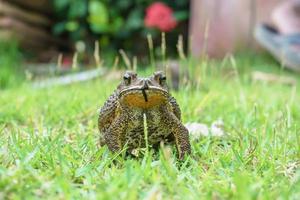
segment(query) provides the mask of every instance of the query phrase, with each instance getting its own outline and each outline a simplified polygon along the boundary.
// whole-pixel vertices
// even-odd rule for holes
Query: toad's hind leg
[[[117,95],[117,94],[115,91],[108,99],[100,110],[98,120],[98,128],[101,134],[100,135],[100,145],[104,147],[105,143],[104,133],[106,133],[115,119],[116,117],[116,110],[118,106]]]

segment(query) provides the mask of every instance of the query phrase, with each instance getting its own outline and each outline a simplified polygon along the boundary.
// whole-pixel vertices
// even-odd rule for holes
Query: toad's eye
[[[167,76],[163,75],[159,78],[159,82],[162,86],[163,85],[166,83],[166,77]]]
[[[131,79],[130,75],[126,74],[125,74],[123,78],[125,84],[128,85],[131,83]]]

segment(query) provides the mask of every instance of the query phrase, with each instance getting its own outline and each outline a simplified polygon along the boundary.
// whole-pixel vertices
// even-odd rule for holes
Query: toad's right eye
[[[125,74],[123,78],[125,84],[128,85],[131,83],[131,79],[130,75],[126,74]]]

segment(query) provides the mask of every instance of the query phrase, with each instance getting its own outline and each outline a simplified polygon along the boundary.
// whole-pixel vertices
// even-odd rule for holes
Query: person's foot
[[[300,72],[300,33],[296,34],[291,34],[283,35],[279,33],[276,29],[267,25],[261,24],[256,27],[255,32],[255,37],[258,43],[267,50],[285,67],[295,71]]]

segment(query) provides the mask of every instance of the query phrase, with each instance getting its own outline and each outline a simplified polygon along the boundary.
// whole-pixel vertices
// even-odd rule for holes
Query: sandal
[[[300,33],[298,34],[281,35],[276,29],[270,26],[263,24],[259,25],[255,28],[255,38],[260,45],[267,50],[285,67],[294,71],[300,72]]]

